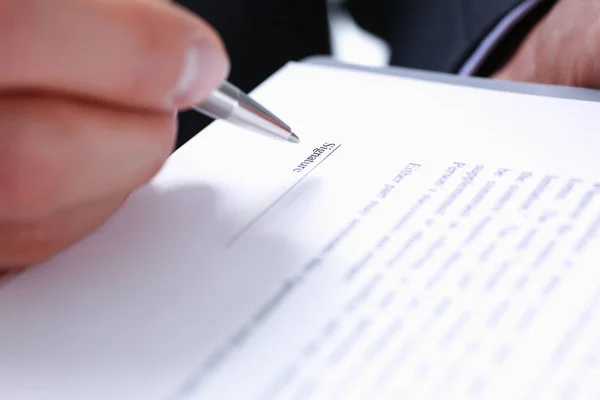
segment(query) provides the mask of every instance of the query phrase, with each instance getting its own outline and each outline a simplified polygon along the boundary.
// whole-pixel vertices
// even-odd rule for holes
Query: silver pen
[[[228,82],[225,82],[207,98],[204,102],[193,107],[193,109],[212,118],[227,121],[233,124],[256,132],[261,133],[295,143],[299,142],[298,136],[292,132],[291,128],[265,108],[259,104],[238,88]]]

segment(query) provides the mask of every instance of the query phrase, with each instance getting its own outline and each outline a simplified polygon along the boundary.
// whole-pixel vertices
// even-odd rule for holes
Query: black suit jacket
[[[180,4],[201,16],[216,28],[223,38],[232,62],[232,68],[229,80],[247,92],[251,90],[288,61],[302,59],[309,56],[329,54],[330,50],[327,10],[327,0],[177,0]],[[392,49],[391,65],[446,72],[455,72],[489,31],[512,9],[523,0],[347,0],[347,7],[359,25],[387,41]],[[178,147],[211,121],[195,112],[180,113]]]

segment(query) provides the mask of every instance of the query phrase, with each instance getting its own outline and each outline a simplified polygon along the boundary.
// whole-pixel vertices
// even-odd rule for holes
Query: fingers
[[[176,130],[176,111],[202,100],[223,81],[228,73],[228,59],[218,36],[209,25],[166,0],[2,0],[0,4],[0,145],[0,268],[24,266],[47,257],[85,236],[113,213],[131,192],[154,176],[172,151]]]
[[[129,0],[3,0],[0,4],[0,91],[31,90],[53,92],[134,107],[152,109],[185,108],[203,99],[224,80],[229,71],[228,59],[218,36],[210,26],[200,19],[167,1]]]
[[[30,95],[0,96],[0,221],[17,221],[42,219],[61,210],[115,194],[129,192],[149,180],[160,168],[172,150],[176,131],[176,112],[137,112],[119,108],[109,108],[96,103],[76,101],[70,98]]]
[[[0,191],[0,268],[25,266],[54,254],[89,233],[115,211],[131,192],[154,176],[172,151],[176,132],[176,112],[202,100],[225,79],[229,71],[229,61],[219,37],[208,24],[166,0],[1,0],[0,5]]]

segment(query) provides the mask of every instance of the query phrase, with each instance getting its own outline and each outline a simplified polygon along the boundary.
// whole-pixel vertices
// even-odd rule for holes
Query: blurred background
[[[383,66],[388,64],[390,51],[386,43],[357,26],[345,10],[340,6],[341,0],[329,0],[329,7],[330,23],[332,34],[332,43],[333,57],[339,61],[356,64],[371,66]]]

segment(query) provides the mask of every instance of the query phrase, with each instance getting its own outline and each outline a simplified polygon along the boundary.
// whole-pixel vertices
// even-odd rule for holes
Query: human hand
[[[560,0],[548,14],[530,33],[509,62],[493,76],[499,79],[594,88],[600,88],[600,0]]]
[[[202,20],[163,0],[1,0],[0,5],[0,191],[0,269],[24,266],[45,259],[91,232],[117,209],[131,192],[154,176],[173,149],[176,131],[177,112],[203,99],[227,77],[229,62],[218,35]]]

